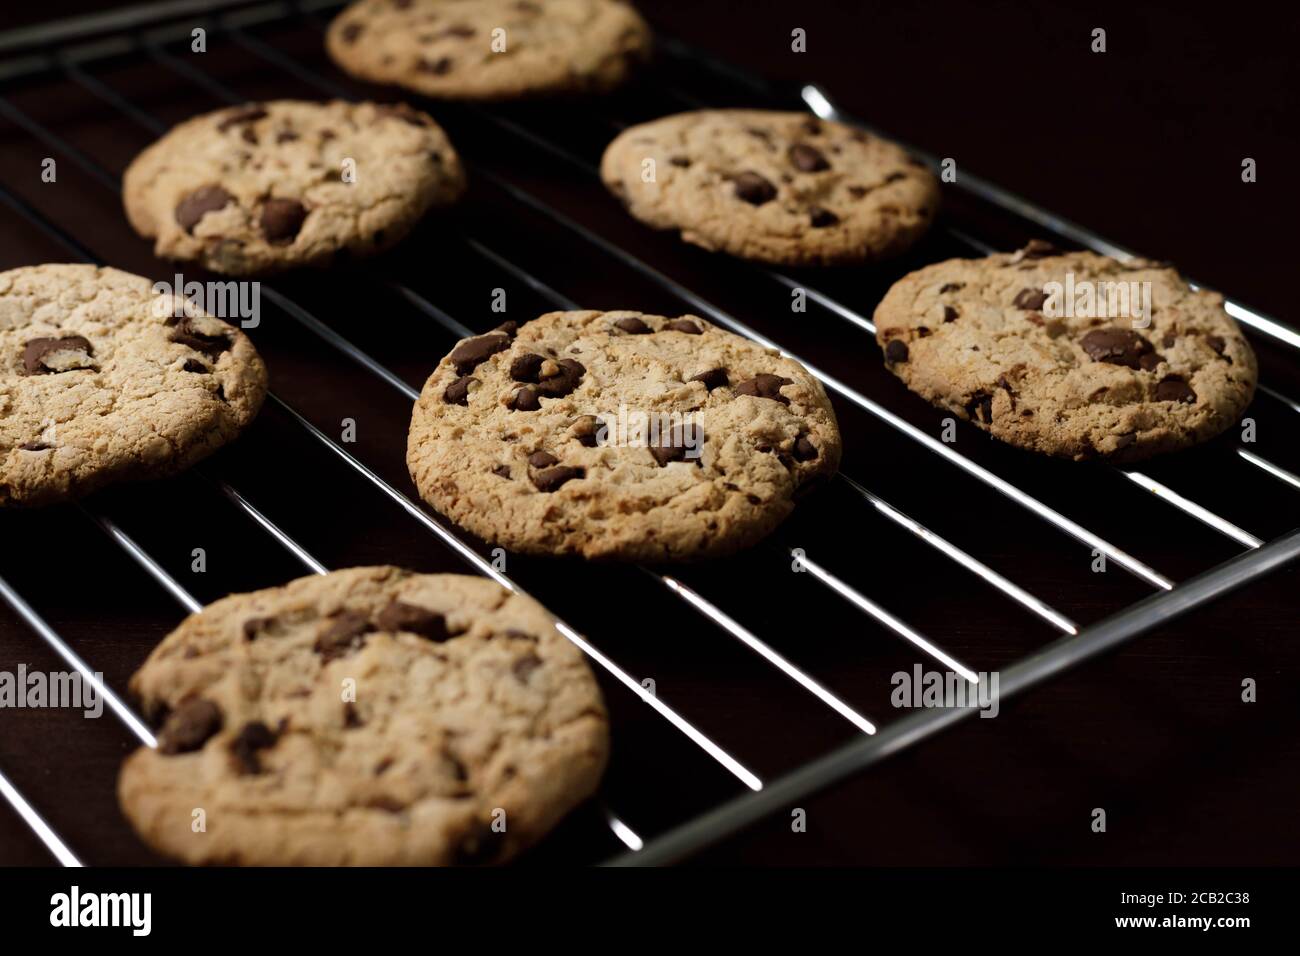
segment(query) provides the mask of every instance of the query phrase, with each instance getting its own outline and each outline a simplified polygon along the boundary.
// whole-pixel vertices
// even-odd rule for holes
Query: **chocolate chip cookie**
[[[193,307],[181,310],[173,297],[155,295],[150,280],[113,269],[71,264],[22,267],[0,275],[0,506],[41,505],[77,498],[111,482],[168,476],[186,468],[233,439],[255,417],[266,392],[266,369],[245,333]]]
[[[788,265],[821,265],[859,263],[898,254],[913,244],[932,223],[940,199],[937,181],[927,168],[894,144],[849,127],[800,113],[747,110],[705,110],[675,115],[628,128],[607,146],[601,166],[603,181],[636,218],[658,229],[678,229],[686,242],[750,259]]]
[[[293,865],[431,865],[500,863],[533,843],[596,789],[609,751],[607,721],[599,688],[580,652],[557,631],[549,614],[531,598],[509,593],[488,579],[456,575],[419,575],[390,567],[365,567],[297,580],[283,587],[230,596],[189,617],[154,650],[129,685],[159,729],[157,749],[142,748],[126,759],[119,780],[119,805],[142,838],[160,852],[192,864]]]
[[[460,342],[429,377],[413,412],[406,459],[420,495],[441,513],[481,537],[519,552],[647,561],[691,559],[734,552],[764,537],[793,510],[796,495],[814,481],[835,473],[842,449],[834,413],[820,383],[797,363],[692,316],[672,318],[625,311],[552,312],[515,330],[514,324]]]
[[[196,262],[216,272],[243,276],[264,275],[299,266],[326,265],[345,255],[364,256],[378,253],[401,240],[430,208],[451,203],[465,190],[462,165],[444,133],[429,116],[406,106],[282,100],[220,110],[183,122],[139,155],[123,177],[126,215],[138,233],[155,241],[155,253],[164,258]]]
[[[1193,289],[1168,265],[1139,259],[1122,262],[1088,252],[1061,252],[1037,240],[1020,251],[976,260],[948,260],[909,274],[891,288],[875,311],[876,332],[888,367],[916,393],[1014,445],[1056,456],[1132,461],[1206,441],[1233,425],[1252,399],[1257,379],[1256,357],[1217,293]]]
[[[630,5],[614,0],[363,0],[346,8],[330,25],[326,41],[329,54],[343,70],[366,81],[398,85],[432,97],[473,100],[500,100],[547,93],[608,91],[622,82],[636,64],[648,57],[652,39],[647,25]]]

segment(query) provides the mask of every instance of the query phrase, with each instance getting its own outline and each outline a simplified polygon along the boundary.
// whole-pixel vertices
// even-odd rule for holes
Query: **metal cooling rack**
[[[1061,635],[1000,672],[1002,698],[1009,698],[1280,566],[1300,555],[1300,530],[1264,539],[1143,471],[1113,469],[1136,487],[1125,506],[1136,508],[1150,494],[1192,521],[1228,538],[1241,552],[1179,583],[996,470],[944,443],[843,378],[810,364],[715,302],[514,180],[475,163],[469,155],[470,178],[497,191],[504,205],[586,245],[603,266],[637,276],[677,303],[743,336],[803,361],[838,401],[901,441],[937,456],[928,460],[1002,496],[1014,509],[1121,567],[1154,593],[1087,627],[879,495],[848,460],[838,484],[857,501]],[[923,710],[880,726],[675,572],[629,569],[725,634],[854,728],[852,740],[765,780],[664,699],[648,690],[610,655],[566,622],[559,627],[613,683],[636,697],[735,781],[740,793],[704,812],[642,837],[619,815],[620,807],[600,797],[595,806],[622,852],[607,862],[641,865],[676,861],[973,715],[972,708]],[[218,103],[242,103],[248,99],[195,58],[168,49],[197,23],[250,56],[265,74],[333,98],[358,99],[366,94],[319,59],[308,64],[260,36],[266,28],[320,33],[336,1],[291,3],[204,2],[185,0],[0,34],[0,82],[67,81],[120,115],[121,121],[158,135],[171,126],[96,74],[101,65],[125,56],[152,61],[162,82],[188,85]],[[511,590],[520,587],[453,528],[313,424],[293,404],[273,393],[267,405],[461,560]],[[975,682],[978,672],[888,609],[886,599],[869,595],[803,549],[770,543],[760,547],[777,562],[799,561],[809,578],[906,644],[909,652]],[[779,95],[760,82],[673,40],[661,42],[660,113],[719,104],[678,85],[672,76],[708,74],[731,96],[756,105],[776,103]],[[290,295],[264,283],[264,298],[274,309],[406,400],[415,401],[419,389],[367,351]],[[602,193],[591,160],[514,110],[438,106],[435,115],[451,110],[588,178],[593,195]],[[1130,252],[966,173],[956,187],[966,198],[1023,221],[1032,230],[1124,259]],[[36,634],[99,691],[111,711],[144,746],[156,743],[147,725],[18,591],[0,576],[0,596]],[[579,304],[554,288],[565,276],[543,277],[502,250],[500,223],[462,238],[469,254],[553,308],[576,309]],[[0,87],[0,116],[107,190],[119,190],[119,175],[48,125],[12,103],[6,87]],[[864,354],[874,347],[871,320],[839,294],[818,290],[801,275],[740,263],[727,264],[748,282],[804,292],[822,313],[861,332]],[[188,613],[202,603],[94,499],[76,507]],[[245,494],[204,467],[197,469],[221,495],[307,571],[323,574],[329,569]],[[414,284],[368,268],[362,275],[447,332],[446,344],[476,332]],[[0,183],[0,203],[83,262],[102,261],[51,214]],[[1,771],[0,793],[62,865],[80,865],[77,855]],[[1300,348],[1300,333],[1231,300],[1227,309],[1240,322],[1284,352]],[[1288,496],[1300,490],[1300,477],[1254,449],[1239,445],[1218,454],[1275,478]],[[938,227],[959,249],[984,255],[999,246],[945,218]],[[841,113],[822,90],[810,85],[800,92],[808,109],[822,117],[870,128]],[[583,106],[581,121],[607,139],[630,122]],[[1300,403],[1263,385],[1260,401],[1274,401],[1283,415],[1300,413]]]

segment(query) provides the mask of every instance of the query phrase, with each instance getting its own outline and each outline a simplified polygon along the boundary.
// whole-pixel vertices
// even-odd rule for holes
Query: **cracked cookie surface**
[[[1016,253],[993,255],[981,260],[948,260],[909,274],[891,288],[875,311],[877,334],[888,367],[916,393],[1011,444],[1056,456],[1132,461],[1206,441],[1233,425],[1252,400],[1257,378],[1255,355],[1217,293],[1193,289],[1168,265],[1139,259],[1122,262],[1089,252],[1061,252],[1037,240]],[[1145,306],[1145,289],[1150,291],[1150,313]]]
[[[155,240],[156,256],[194,262],[214,271],[232,275],[265,275],[296,267],[328,265],[342,255],[361,257],[381,252],[405,237],[430,208],[451,203],[465,190],[465,176],[459,159],[441,128],[427,115],[404,105],[280,100],[223,109],[184,121],[142,152],[124,174],[123,194],[126,213],[137,233]]]
[[[112,482],[169,476],[188,467],[236,437],[255,417],[266,392],[266,369],[243,331],[194,309],[177,318],[172,299],[155,296],[151,280],[109,268],[70,264],[25,267],[0,273],[0,505],[43,505],[80,497]]]
[[[123,765],[118,785],[120,806],[139,834],[155,849],[189,863],[257,865],[435,865],[500,863],[535,842],[597,787],[608,753],[607,721],[600,691],[581,653],[557,631],[550,615],[536,602],[481,577],[417,574],[390,567],[365,567],[300,579],[281,587],[228,597],[189,617],[157,647],[131,681],[131,689],[160,728],[157,749],[140,748]],[[206,831],[192,830],[194,809],[203,809]]]
[[[546,93],[607,91],[622,83],[637,63],[648,58],[652,38],[646,23],[630,5],[616,0],[388,0],[363,0],[348,7],[330,25],[325,42],[334,61],[347,72],[366,81],[398,85],[431,97],[478,100],[502,100]]]
[[[796,496],[814,481],[835,474],[842,448],[834,412],[820,383],[798,363],[690,315],[673,318],[626,311],[551,312],[516,329],[512,326],[460,342],[427,380],[413,414],[406,455],[412,478],[422,497],[441,513],[484,539],[520,552],[629,560],[683,560],[731,553],[764,537],[793,510]]]
[[[938,182],[928,169],[896,145],[856,129],[801,113],[751,110],[703,110],[670,116],[626,129],[607,146],[601,165],[602,180],[634,217],[658,229],[678,229],[686,242],[745,258],[787,265],[828,265],[858,263],[900,254],[922,236],[933,220],[939,201]]]

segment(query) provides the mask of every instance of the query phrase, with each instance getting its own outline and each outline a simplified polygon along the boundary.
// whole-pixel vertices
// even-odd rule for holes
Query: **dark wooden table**
[[[822,82],[848,111],[1149,255],[1174,260],[1190,274],[1284,320],[1290,319],[1293,242],[1281,239],[1298,190],[1288,171],[1296,117],[1295,21],[1200,19],[1182,5],[1025,9],[1019,4],[933,5],[755,3],[642,4],[661,29],[774,79]],[[899,864],[1284,864],[1300,858],[1294,807],[1300,775],[1294,566],[1031,693],[807,802],[808,833],[795,833],[781,814],[697,858],[702,863]],[[766,780],[854,737],[854,728],[635,571],[511,558],[509,572],[638,678],[654,677],[660,695]],[[790,317],[785,290],[755,281],[753,272],[637,227],[583,172],[516,141],[469,110],[431,106],[476,169],[508,176],[928,431],[940,418],[884,372],[869,338],[824,314]],[[1086,626],[1150,593],[1120,569],[1093,575],[1084,550],[843,401],[836,404],[846,435],[845,471]],[[1003,667],[1054,638],[1053,632],[882,519],[840,486],[808,500],[773,542],[803,548],[980,671]],[[486,304],[499,285],[522,319],[548,304],[465,248],[462,235],[480,237],[584,305],[683,312],[682,302],[505,197],[480,175],[462,209],[429,225],[375,269],[403,280],[476,330],[496,323]],[[0,571],[117,688],[181,615],[177,605],[74,507],[0,516]],[[467,571],[439,542],[270,406],[246,436],[201,469],[230,481],[329,566],[391,562],[429,571]],[[892,719],[889,676],[918,660],[906,646],[789,566],[774,549],[682,572],[682,577],[878,723]],[[135,742],[108,714],[94,722],[60,710],[0,710],[0,766],[88,863],[157,863],[121,820],[112,791],[117,766]],[[112,516],[202,600],[277,583],[304,571],[197,475],[100,494],[90,505]],[[1179,581],[1241,550],[1100,467],[1035,459],[962,429],[957,447]],[[409,403],[272,309],[254,335],[279,394],[334,438],[345,416],[359,423],[354,453],[400,491],[412,491],[401,460]],[[741,791],[736,781],[605,675],[616,749],[603,798],[643,836],[658,833]],[[361,269],[276,281],[279,288],[417,386],[452,341]],[[125,225],[116,196],[63,157],[57,186],[39,182],[39,160],[56,152],[0,121],[0,180],[114,266],[161,278],[172,274]],[[1297,499],[1234,458],[1229,438],[1145,469],[1266,539],[1299,525]],[[116,175],[152,135],[62,78],[0,89],[0,93]],[[683,80],[679,67],[664,64],[609,104],[511,107],[499,113],[545,130],[587,159],[598,156],[608,114],[641,120],[665,111],[662,84]],[[95,76],[167,123],[221,104],[140,55],[94,68]],[[239,49],[215,41],[203,66],[249,99],[320,93]],[[966,252],[938,233],[903,263],[810,277],[868,314],[889,282],[916,264]],[[523,863],[595,862],[618,851],[595,807],[583,808]],[[69,251],[6,209],[0,209],[0,268],[70,258]],[[58,659],[0,605],[0,668],[62,669]],[[1258,400],[1254,409],[1269,457],[1298,472],[1295,413]],[[49,856],[6,807],[0,807],[0,864],[43,864]],[[256,34],[335,80],[310,31],[270,29]],[[1256,338],[1268,382],[1299,395],[1296,355]],[[1089,30],[1107,28],[1109,53],[1089,53]],[[1241,157],[1258,160],[1259,182],[1240,182]],[[189,572],[191,548],[207,549],[208,573]],[[806,29],[809,53],[790,52],[790,30]],[[1258,703],[1241,702],[1242,679],[1258,682]],[[1107,809],[1108,832],[1090,832],[1095,807]],[[975,216],[955,195],[945,217]]]

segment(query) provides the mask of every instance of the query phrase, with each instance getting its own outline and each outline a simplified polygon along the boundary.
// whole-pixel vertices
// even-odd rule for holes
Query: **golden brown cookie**
[[[266,369],[247,336],[240,329],[195,308],[180,309],[172,295],[156,296],[151,280],[109,268],[71,264],[24,267],[0,273],[0,505],[39,505],[74,499],[112,482],[169,476],[185,469],[235,438],[254,418],[266,393]]]
[[[748,110],[703,110],[670,116],[628,128],[608,145],[600,168],[604,182],[636,218],[658,229],[679,229],[685,242],[764,262],[792,265],[826,265],[864,262],[899,254],[923,235],[934,218],[939,200],[938,183],[928,169],[896,145],[856,129],[801,113]]]
[[[419,575],[389,567],[368,567],[301,579],[281,587],[226,598],[189,617],[157,647],[130,683],[148,715],[160,724],[157,749],[141,748],[125,761],[119,780],[119,804],[137,831],[155,849],[186,862],[255,865],[433,865],[502,862],[541,838],[562,816],[596,790],[608,753],[607,722],[599,688],[579,651],[557,631],[550,615],[537,603],[483,578],[454,575]]]
[[[265,275],[296,267],[328,265],[341,255],[366,256],[385,250],[407,235],[429,209],[454,202],[466,187],[461,163],[443,132],[429,116],[404,105],[280,100],[220,110],[183,122],[141,153],[126,171],[123,190],[126,213],[137,233],[155,240],[155,253],[162,258],[195,262],[216,272],[242,276]]]
[[[762,539],[793,510],[796,496],[815,480],[833,475],[842,449],[833,410],[819,382],[799,364],[690,315],[674,318],[631,312],[552,312],[515,330],[513,325],[460,342],[429,377],[413,413],[406,460],[421,497],[454,521],[483,538],[521,552],[631,560],[683,560],[730,553]]]
[[[652,39],[646,23],[628,3],[613,0],[362,0],[347,7],[330,25],[326,43],[331,58],[348,73],[371,82],[398,85],[430,97],[473,100],[503,100],[538,94],[607,91],[623,82],[636,64],[648,57]]]
[[[1012,444],[1051,455],[1132,461],[1206,441],[1233,425],[1252,400],[1258,374],[1254,353],[1217,293],[1193,289],[1168,265],[1138,259],[1122,262],[1088,252],[1063,253],[1037,240],[1018,252],[973,260],[948,260],[909,274],[890,289],[874,314],[886,365],[916,393]]]

